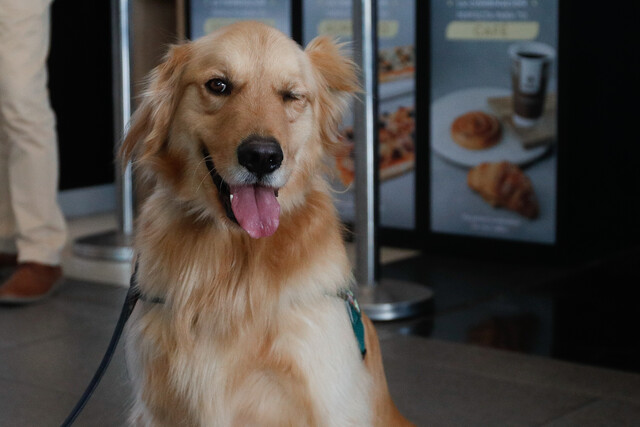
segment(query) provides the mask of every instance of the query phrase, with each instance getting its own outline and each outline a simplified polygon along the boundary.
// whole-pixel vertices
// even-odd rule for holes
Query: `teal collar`
[[[338,297],[342,298],[345,301],[353,330],[357,340],[363,360],[366,354],[365,334],[364,325],[362,321],[362,314],[358,303],[352,291],[347,289],[343,289],[338,292]]]
[[[163,304],[165,303],[165,299],[161,297],[156,297],[148,296],[144,294],[139,294],[139,300],[143,301],[144,302],[155,304]]]

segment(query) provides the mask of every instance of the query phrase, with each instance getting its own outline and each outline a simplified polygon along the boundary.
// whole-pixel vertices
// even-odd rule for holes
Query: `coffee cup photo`
[[[556,53],[554,48],[546,44],[538,42],[523,42],[510,45],[507,51],[511,59],[511,74],[513,94],[513,107],[514,111],[513,122],[517,127],[533,127],[543,114],[546,90],[550,72],[551,64],[555,58]]]

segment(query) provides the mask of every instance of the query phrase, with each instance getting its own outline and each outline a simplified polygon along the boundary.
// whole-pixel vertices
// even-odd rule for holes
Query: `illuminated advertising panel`
[[[430,112],[430,228],[431,232],[492,238],[553,245],[556,241],[557,207],[557,143],[557,92],[558,0],[442,0],[430,2],[430,68],[429,72]]]
[[[291,34],[291,0],[188,0],[189,33],[188,38],[195,39],[234,22],[242,20],[254,20],[263,22],[278,29],[286,34]]]
[[[378,0],[378,104],[379,108],[378,127],[380,177],[379,202],[380,225],[384,227],[411,230],[415,228],[415,86],[415,0]],[[303,2],[303,43],[307,43],[319,35],[328,35],[342,42],[352,42],[351,0],[314,0]],[[335,160],[337,205],[343,221],[350,222],[354,221],[354,162],[353,117],[347,114],[342,125],[342,136],[345,142],[345,150]]]

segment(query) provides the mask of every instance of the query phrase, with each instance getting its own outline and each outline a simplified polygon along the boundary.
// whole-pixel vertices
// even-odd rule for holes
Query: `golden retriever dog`
[[[358,87],[355,66],[330,39],[319,37],[304,50],[278,30],[256,22],[236,23],[193,42],[171,47],[165,61],[154,71],[122,146],[123,159],[132,160],[139,174],[151,180],[153,189],[140,210],[135,241],[138,264],[137,284],[142,296],[127,328],[127,360],[134,379],[135,400],[131,421],[136,426],[391,426],[410,425],[397,410],[388,393],[377,337],[370,320],[364,317],[366,353],[363,357],[350,317],[356,314],[342,297],[353,281],[339,223],[325,178],[323,158],[340,144],[336,131],[347,102]]]

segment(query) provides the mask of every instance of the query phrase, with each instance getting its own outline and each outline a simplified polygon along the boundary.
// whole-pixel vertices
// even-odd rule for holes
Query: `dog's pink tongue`
[[[234,214],[240,226],[254,239],[271,236],[277,230],[279,223],[280,206],[276,198],[273,188],[250,185],[243,185],[239,186],[230,186],[230,192],[232,196],[231,205]]]

